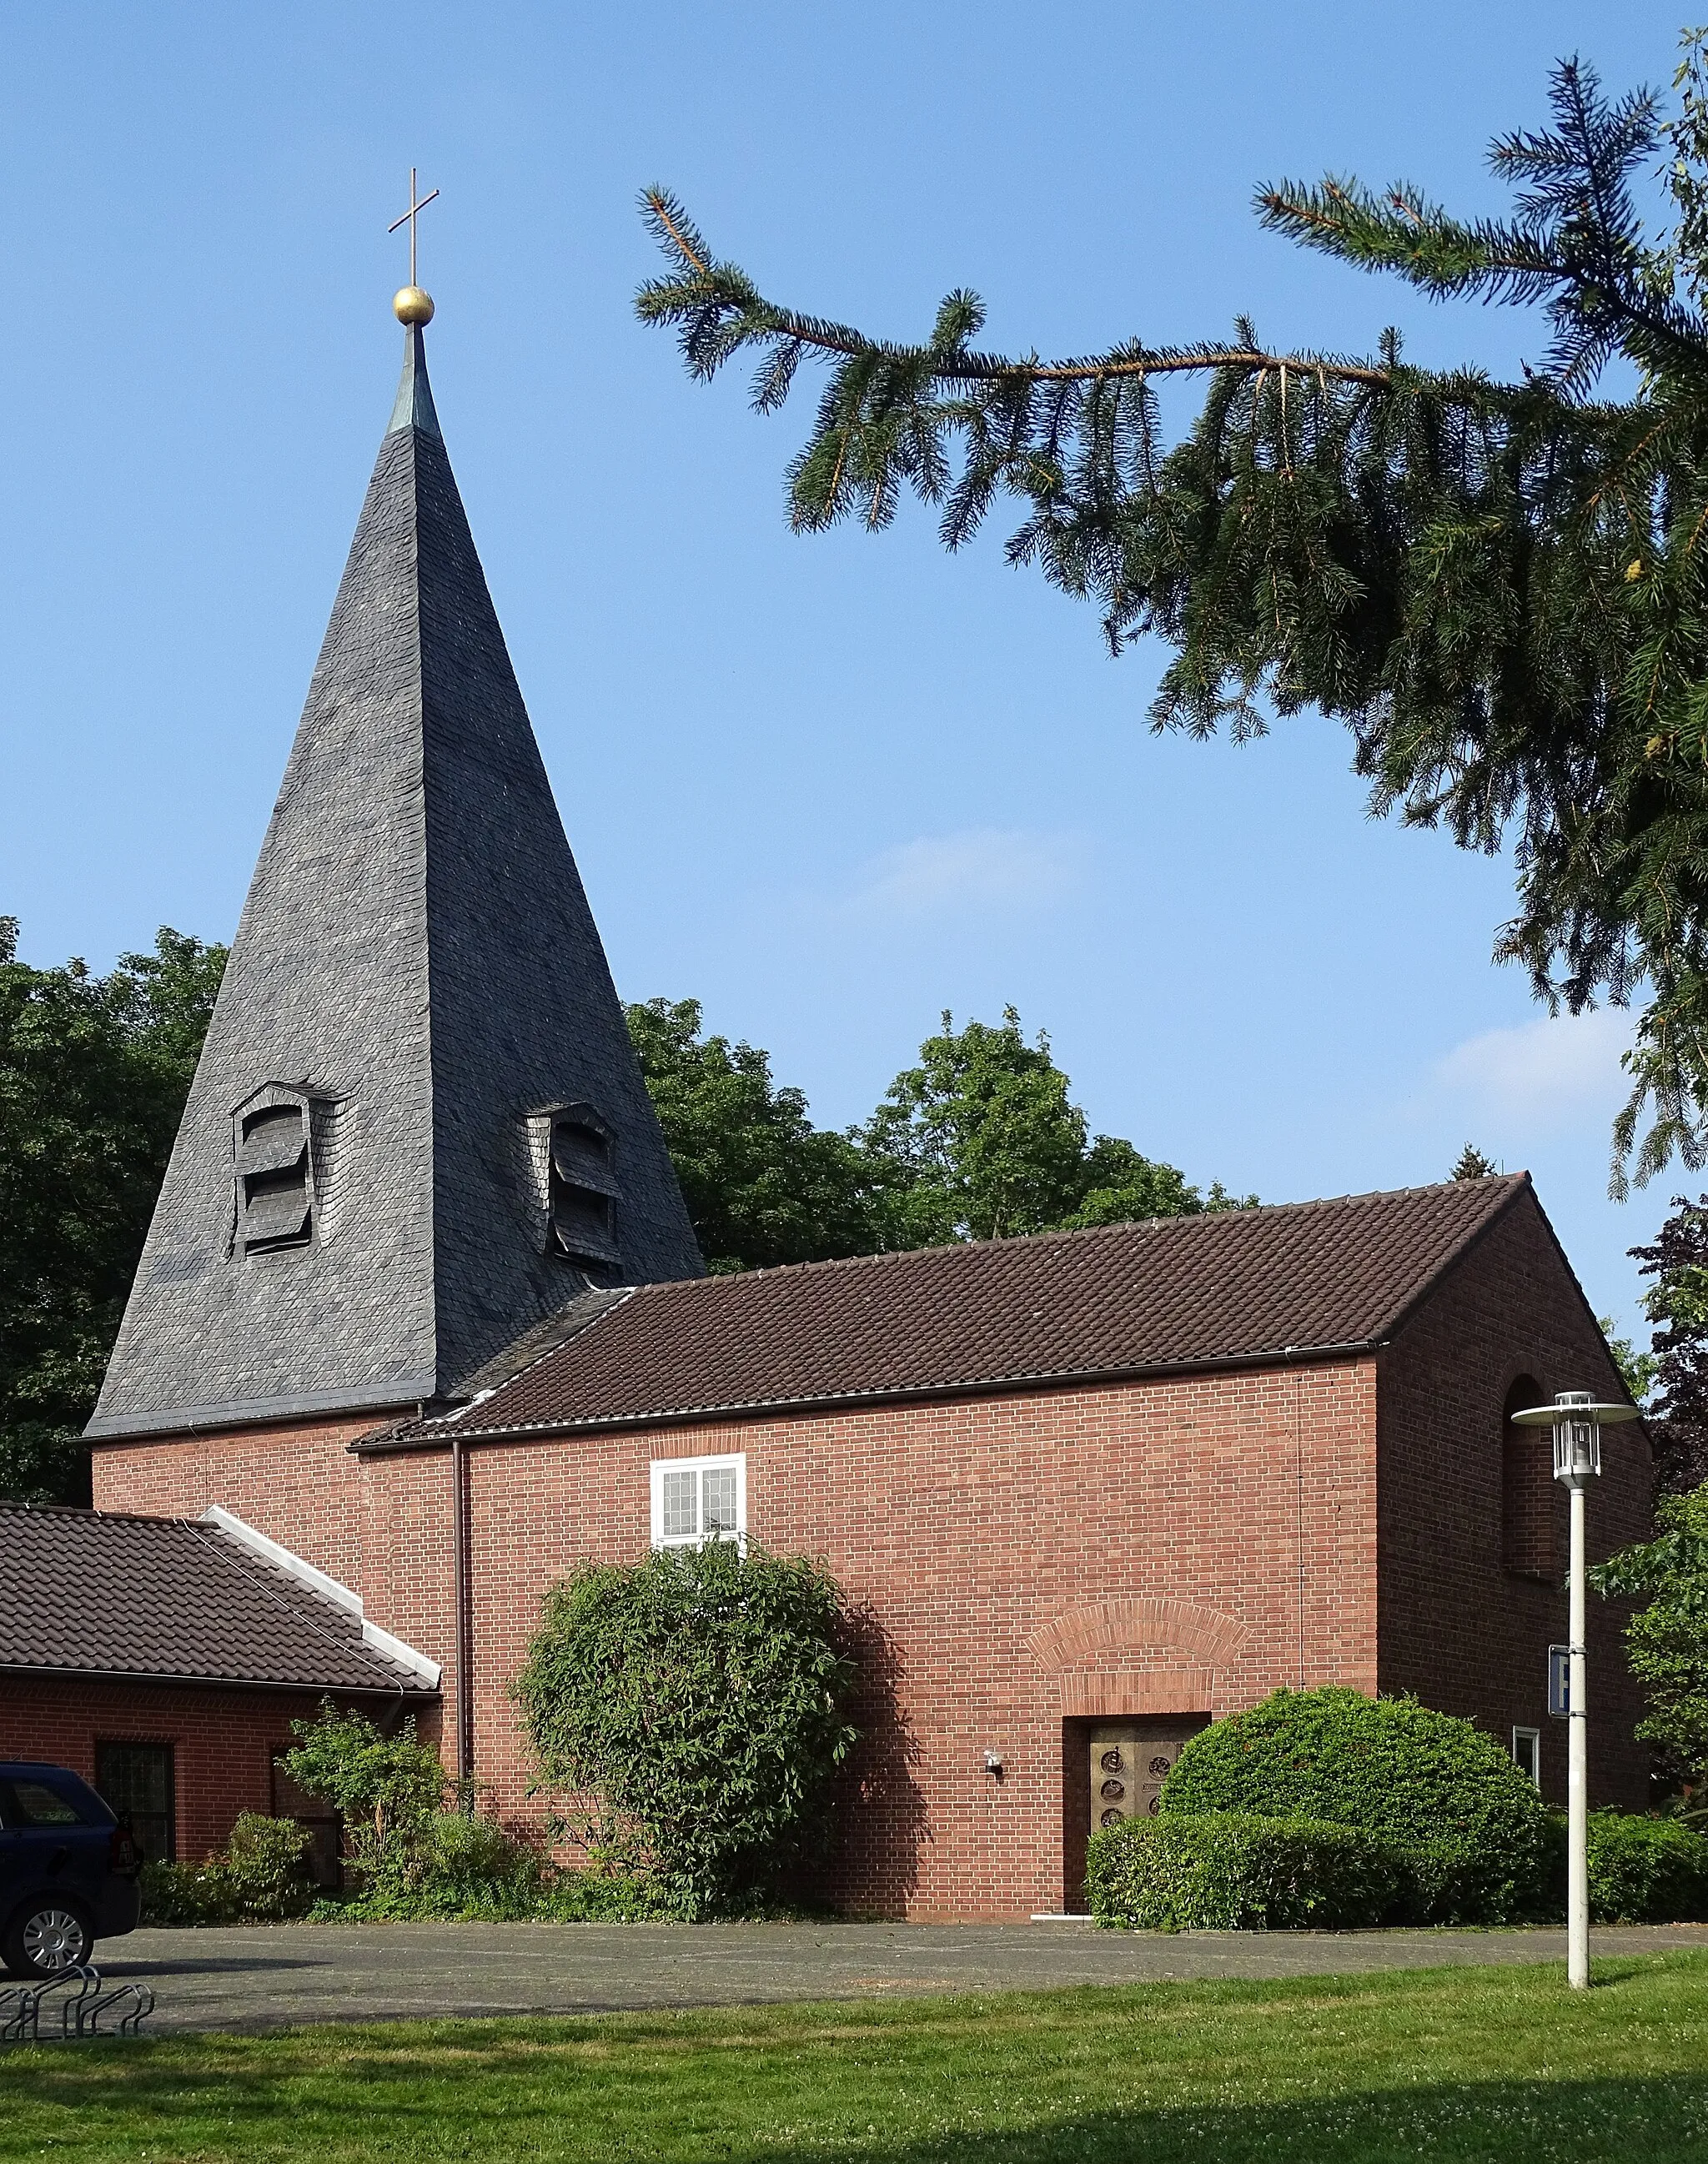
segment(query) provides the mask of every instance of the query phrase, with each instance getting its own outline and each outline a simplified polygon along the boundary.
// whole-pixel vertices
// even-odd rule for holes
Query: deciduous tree
[[[958,1031],[945,1011],[940,1032],[921,1046],[919,1064],[900,1074],[870,1120],[857,1132],[867,1153],[889,1172],[878,1186],[888,1195],[896,1245],[926,1245],[1065,1229],[1234,1205],[1218,1183],[1206,1199],[1175,1167],[1145,1158],[1129,1142],[1106,1136],[1092,1137],[1043,1032],[1029,1043],[1012,1006],[998,1027],[970,1021]]]
[[[1674,1778],[1699,1788],[1708,1778],[1708,1483],[1684,1494],[1663,1496],[1658,1509],[1659,1531],[1654,1541],[1630,1547],[1591,1572],[1591,1581],[1603,1594],[1643,1602],[1627,1630],[1630,1663],[1645,1689],[1646,1712],[1637,1732],[1659,1746],[1663,1766]]]
[[[884,1245],[883,1218],[870,1160],[849,1137],[812,1127],[802,1091],[773,1082],[766,1052],[717,1034],[702,1037],[701,1002],[656,998],[626,1008],[629,1031],[703,1253],[712,1271],[729,1271],[870,1252]]]
[[[1673,1210],[1653,1242],[1629,1251],[1651,1283],[1644,1296],[1644,1310],[1653,1328],[1650,1350],[1652,1398],[1647,1422],[1654,1447],[1658,1482],[1663,1492],[1684,1493],[1708,1480],[1708,1195],[1695,1201],[1674,1196]]]
[[[79,1431],[92,1410],[219,983],[226,952],[163,927],[150,954],[125,954],[104,978],[79,961],[39,970],[16,959],[16,920],[0,917],[0,1494],[28,1500],[87,1500],[88,1463]]]

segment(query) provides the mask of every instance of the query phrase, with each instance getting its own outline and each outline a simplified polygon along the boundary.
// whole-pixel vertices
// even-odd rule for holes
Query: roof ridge
[[[669,1284],[644,1285],[580,1331],[539,1352],[489,1394],[430,1422],[418,1419],[353,1442],[356,1452],[470,1437],[752,1415],[972,1391],[1071,1386],[1102,1380],[1345,1356],[1386,1343],[1401,1316],[1534,1190],[1527,1173],[1260,1207],[733,1273],[728,1293],[670,1300]]]
[[[12,1498],[0,1497],[0,1511],[34,1517],[82,1518],[105,1523],[134,1522],[160,1526],[192,1526],[200,1521],[188,1515],[168,1515],[136,1511],[105,1510],[92,1505],[79,1505],[55,1503],[31,1503]]]
[[[1087,1242],[1142,1230],[1205,1226],[1233,1219],[1328,1211],[1369,1203],[1404,1200],[1464,1187],[1468,1183],[1450,1179],[1411,1187],[1369,1190],[1285,1202],[1164,1214],[1091,1226],[1058,1228],[968,1241],[956,1241],[707,1274],[700,1278],[650,1281],[631,1289],[642,1298],[689,1286],[708,1289],[722,1284],[899,1263],[928,1254],[954,1255],[1027,1245]],[[1532,1183],[1527,1169],[1513,1174],[1485,1175],[1480,1184],[1505,1195]]]

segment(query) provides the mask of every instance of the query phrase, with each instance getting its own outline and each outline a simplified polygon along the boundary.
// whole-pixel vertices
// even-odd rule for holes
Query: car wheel
[[[13,1974],[36,1978],[50,1978],[89,1962],[93,1949],[94,1932],[87,1915],[59,1896],[42,1896],[28,1904],[13,1920],[4,1941],[5,1964]]]

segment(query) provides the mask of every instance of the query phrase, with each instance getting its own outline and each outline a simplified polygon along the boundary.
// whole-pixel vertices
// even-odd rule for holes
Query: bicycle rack
[[[77,2036],[100,2035],[102,2018],[120,2006],[129,2007],[108,2033],[121,2035],[136,2035],[142,2020],[155,2009],[155,1996],[150,1986],[127,1982],[100,1991],[87,2001],[76,2002]]]
[[[97,1968],[82,1965],[61,1971],[38,1983],[0,1988],[0,2043],[66,2040],[107,2035],[134,2035],[157,2002],[149,1985],[128,1983],[104,1987]],[[103,2031],[102,2020],[123,2007],[116,2023]],[[56,2007],[59,2019],[56,2030],[50,2018]],[[45,2008],[50,2018],[45,2030],[43,2019]]]

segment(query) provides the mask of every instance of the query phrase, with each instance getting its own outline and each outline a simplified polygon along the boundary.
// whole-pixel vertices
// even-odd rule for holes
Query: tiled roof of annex
[[[45,1672],[94,1677],[431,1697],[436,1693],[421,1673],[370,1641],[360,1613],[268,1561],[218,1525],[203,1521],[0,1504],[0,1672]]]
[[[566,1318],[563,1339],[463,1407],[362,1438],[358,1451],[443,1444],[452,1429],[469,1437],[547,1432],[1054,1383],[1348,1352],[1381,1343],[1460,1253],[1531,1185],[1527,1173],[1301,1204],[1250,1208],[642,1286]]]

